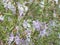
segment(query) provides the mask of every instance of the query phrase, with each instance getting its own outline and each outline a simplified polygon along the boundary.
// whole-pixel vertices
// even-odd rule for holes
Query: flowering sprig
[[[2,0],[3,5],[0,4],[2,7],[0,12],[2,12],[0,15],[0,39],[1,43],[5,44],[6,45],[41,45],[39,44],[44,45],[60,45],[59,42],[60,30],[59,32],[60,28],[59,29],[60,25],[60,22],[59,24],[60,20],[59,15],[60,14],[59,11],[60,11],[59,8],[60,10],[59,5],[60,5],[58,0],[52,0],[54,1],[50,0],[42,0],[44,1],[40,0],[32,0],[26,1],[28,0],[24,1],[26,0],[20,0],[20,3],[19,0]]]

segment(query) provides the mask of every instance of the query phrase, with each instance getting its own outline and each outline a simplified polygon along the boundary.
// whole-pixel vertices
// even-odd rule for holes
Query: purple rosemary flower
[[[40,30],[40,36],[43,36],[47,34],[46,30],[42,30],[41,32]]]
[[[19,36],[16,35],[15,37],[15,41],[16,45],[19,45],[20,44],[20,40]]]
[[[3,0],[3,3],[6,10],[8,10],[8,9],[12,11],[13,15],[14,14],[16,13],[16,9],[14,5],[12,4],[10,0]]]
[[[38,21],[33,21],[33,27],[38,30],[40,30],[40,25],[41,25],[39,21],[37,20]]]
[[[18,2],[17,2],[19,13],[20,17],[21,16],[23,15],[24,11],[23,5]]]
[[[8,40],[8,44],[10,45],[13,40],[14,40],[14,36],[13,33],[11,33],[9,39]]]

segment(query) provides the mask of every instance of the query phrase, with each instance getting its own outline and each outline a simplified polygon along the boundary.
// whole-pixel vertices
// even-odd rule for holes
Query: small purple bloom
[[[13,40],[14,40],[14,36],[13,33],[11,33],[9,39],[8,40],[8,44],[10,45]]]
[[[33,27],[38,30],[40,30],[40,25],[41,25],[39,21],[37,20],[38,21],[33,21]]]
[[[40,35],[43,36],[46,34],[46,30],[42,30],[44,31],[40,31]]]
[[[16,35],[15,40],[16,44],[19,45],[20,44],[20,40],[19,36]]]

